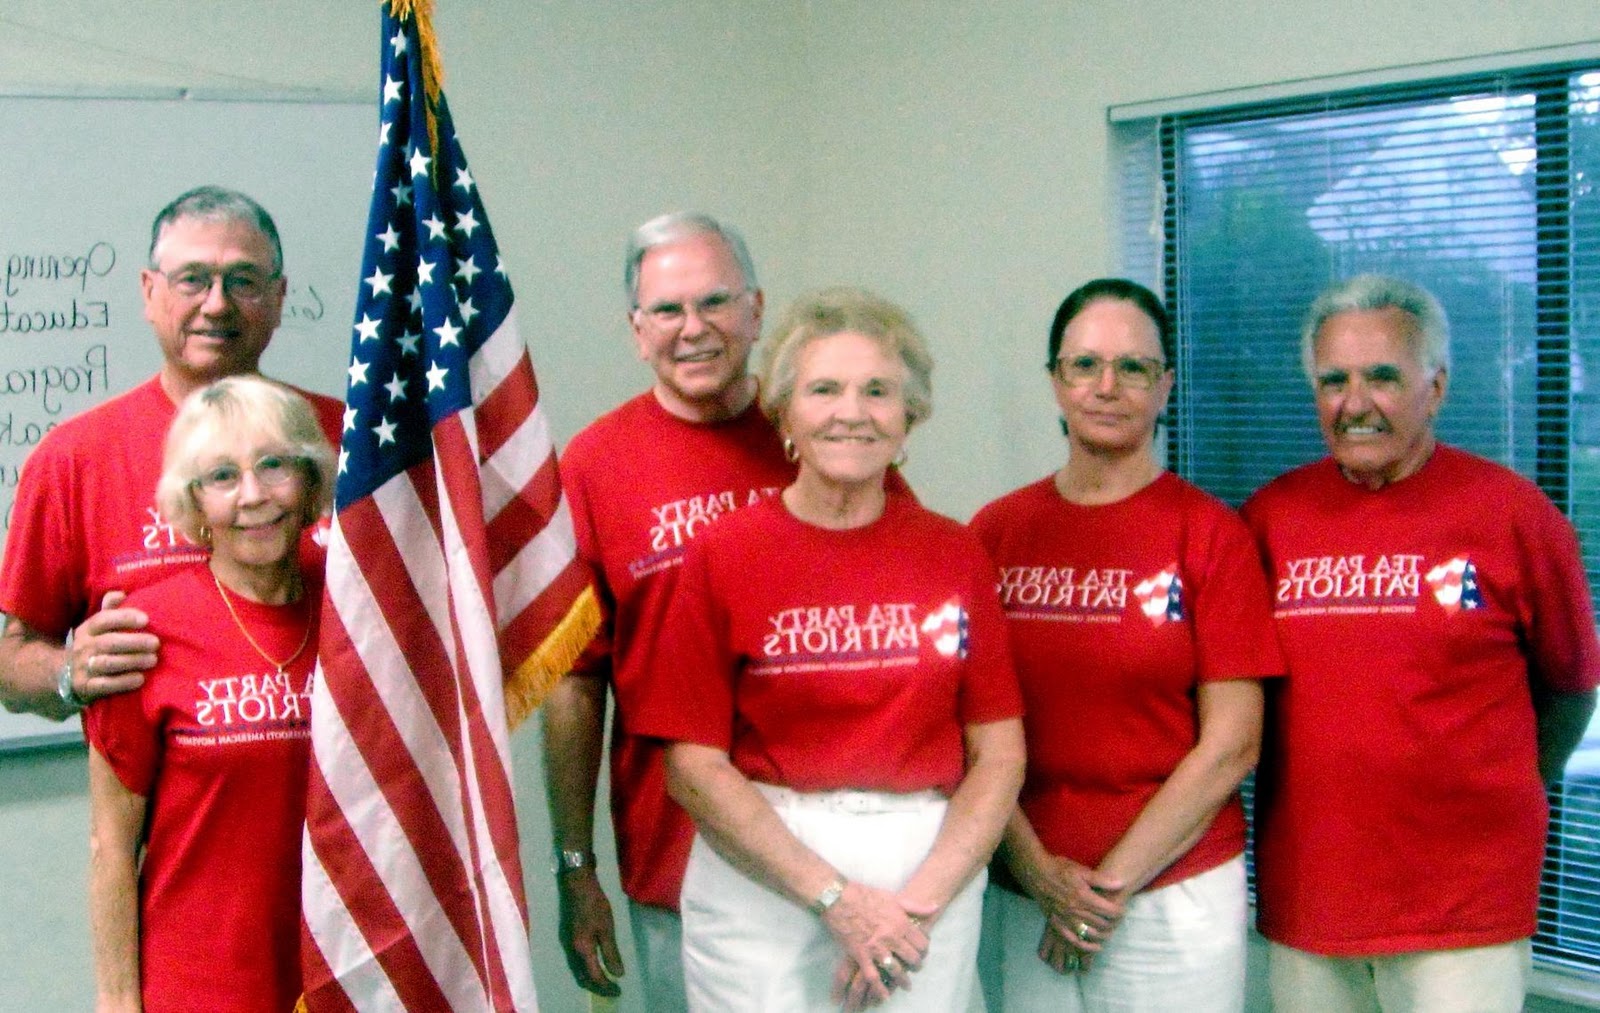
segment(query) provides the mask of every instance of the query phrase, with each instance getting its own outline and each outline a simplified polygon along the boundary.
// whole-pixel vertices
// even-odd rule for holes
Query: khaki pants
[[[1531,942],[1527,939],[1495,946],[1409,953],[1361,958],[1328,957],[1269,942],[1269,982],[1276,1013],[1519,1013],[1523,1006],[1531,965]]]

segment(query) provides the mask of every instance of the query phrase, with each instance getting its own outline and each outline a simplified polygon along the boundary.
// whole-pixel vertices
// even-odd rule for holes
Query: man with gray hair
[[[1434,296],[1410,282],[1366,274],[1331,287],[1314,302],[1304,324],[1301,350],[1330,456],[1267,483],[1242,508],[1273,578],[1275,615],[1289,673],[1272,695],[1255,795],[1258,926],[1269,941],[1269,982],[1279,1011],[1521,1010],[1526,989],[1548,820],[1545,786],[1557,782],[1594,709],[1600,662],[1592,607],[1574,527],[1535,485],[1505,467],[1436,441],[1434,423],[1445,396],[1450,362],[1446,315]]]
[[[162,352],[162,367],[149,381],[52,429],[28,457],[22,469],[0,573],[0,610],[7,616],[0,640],[0,701],[9,709],[64,720],[95,699],[138,688],[155,660],[156,638],[144,631],[145,614],[117,606],[127,593],[166,578],[178,567],[208,558],[207,548],[191,543],[162,517],[153,500],[167,431],[181,401],[191,392],[223,376],[254,374],[280,319],[286,289],[281,242],[271,216],[251,197],[219,187],[202,185],[179,196],[159,212],[152,225],[148,266],[140,274],[145,314]],[[311,402],[330,441],[337,447],[343,407],[334,399],[299,391]]]
[[[705,214],[675,213],[654,218],[633,232],[625,259],[624,284],[637,354],[655,373],[652,388],[596,420],[573,439],[561,457],[561,476],[582,557],[591,565],[608,617],[601,644],[557,685],[544,705],[545,755],[561,905],[561,935],[570,968],[581,987],[606,996],[620,993],[613,978],[623,972],[610,906],[596,876],[592,846],[594,809],[608,691],[614,691],[617,709],[611,744],[611,801],[621,876],[640,962],[641,992],[652,1012],[685,1009],[677,904],[693,832],[691,821],[666,793],[663,746],[657,741],[629,735],[624,726],[634,693],[649,671],[649,646],[688,542],[721,515],[777,492],[795,476],[775,430],[756,404],[757,385],[747,361],[760,332],[764,302],[748,252],[738,233]]]

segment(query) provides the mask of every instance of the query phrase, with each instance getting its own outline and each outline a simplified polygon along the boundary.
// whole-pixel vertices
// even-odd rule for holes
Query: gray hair
[[[1432,372],[1449,371],[1451,356],[1448,318],[1438,299],[1420,285],[1398,278],[1375,274],[1362,274],[1337,283],[1324,290],[1311,305],[1303,321],[1301,335],[1302,366],[1309,380],[1315,385],[1315,342],[1321,327],[1331,317],[1342,312],[1397,309],[1411,317],[1417,327],[1411,343],[1421,365]]]
[[[283,271],[283,254],[278,230],[271,216],[258,202],[241,192],[213,185],[202,185],[181,194],[158,212],[152,224],[149,252],[149,267],[159,270],[158,249],[167,228],[181,219],[234,222],[253,228],[266,239],[272,251],[272,274],[277,275]]]
[[[301,518],[307,525],[331,509],[335,457],[306,398],[280,384],[256,376],[235,376],[218,380],[190,394],[180,406],[166,438],[162,472],[156,490],[156,503],[165,520],[199,545],[202,515],[192,490],[195,481],[215,459],[217,448],[233,439],[252,437],[283,444],[288,455],[306,460],[309,490],[308,517]]]
[[[931,376],[934,364],[927,343],[905,311],[882,297],[858,288],[835,287],[800,296],[780,317],[764,350],[760,388],[761,407],[774,424],[780,424],[795,390],[800,351],[814,340],[846,332],[858,333],[873,340],[884,352],[901,361],[907,369],[907,384],[904,392],[908,429],[929,416],[932,410]]]
[[[759,288],[754,265],[743,237],[735,228],[720,222],[708,214],[694,211],[680,211],[660,215],[639,226],[630,236],[625,259],[624,286],[630,309],[638,308],[638,287],[640,268],[643,258],[651,249],[679,242],[696,236],[711,235],[720,238],[727,246],[739,267],[746,290],[755,290]]]

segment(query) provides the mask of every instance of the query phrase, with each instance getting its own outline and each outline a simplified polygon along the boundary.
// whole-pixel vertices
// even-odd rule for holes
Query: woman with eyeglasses
[[[1245,820],[1236,789],[1256,762],[1263,710],[1261,679],[1282,673],[1265,578],[1247,531],[1232,509],[1163,469],[1152,444],[1174,382],[1169,318],[1153,292],[1125,279],[1101,279],[1084,284],[1064,300],[1050,329],[1048,366],[1070,451],[1057,472],[991,503],[971,523],[1000,569],[1000,589],[1026,705],[1027,773],[1019,804],[1007,827],[989,898],[1001,925],[1005,1011],[1168,1010],[1233,1013],[1243,1009],[1246,953]]]
[[[235,377],[211,383],[184,400],[169,431],[156,501],[164,517],[195,543],[209,548],[210,557],[128,597],[126,605],[144,611],[161,644],[158,661],[139,690],[98,700],[84,712],[89,751],[91,845],[90,902],[99,1010],[288,1011],[300,994],[300,849],[309,759],[309,707],[320,597],[320,575],[301,573],[301,533],[328,509],[334,458],[308,403],[292,391],[256,377]]]

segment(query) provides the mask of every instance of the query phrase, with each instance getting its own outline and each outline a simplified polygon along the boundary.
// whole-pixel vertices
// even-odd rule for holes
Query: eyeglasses
[[[279,487],[304,474],[302,468],[306,462],[306,458],[284,455],[264,455],[256,460],[249,468],[261,488]],[[203,473],[191,482],[192,486],[208,494],[218,496],[232,496],[239,492],[244,472],[236,463],[228,462],[217,466]]]
[[[687,303],[663,302],[639,309],[655,327],[665,332],[676,332],[685,325],[690,311],[703,321],[721,324],[730,319],[739,300],[749,293],[748,288],[737,292],[717,291]]]
[[[1123,356],[1107,359],[1091,354],[1058,357],[1053,366],[1053,373],[1065,384],[1076,387],[1097,383],[1109,365],[1117,383],[1128,388],[1144,390],[1151,389],[1168,369],[1167,364],[1159,359],[1147,357]]]
[[[242,303],[259,303],[271,293],[272,285],[280,276],[278,272],[267,273],[255,268],[234,268],[218,272],[201,265],[187,265],[168,272],[159,272],[175,292],[187,298],[198,298],[209,294],[217,277],[221,278],[223,294],[229,299]]]

